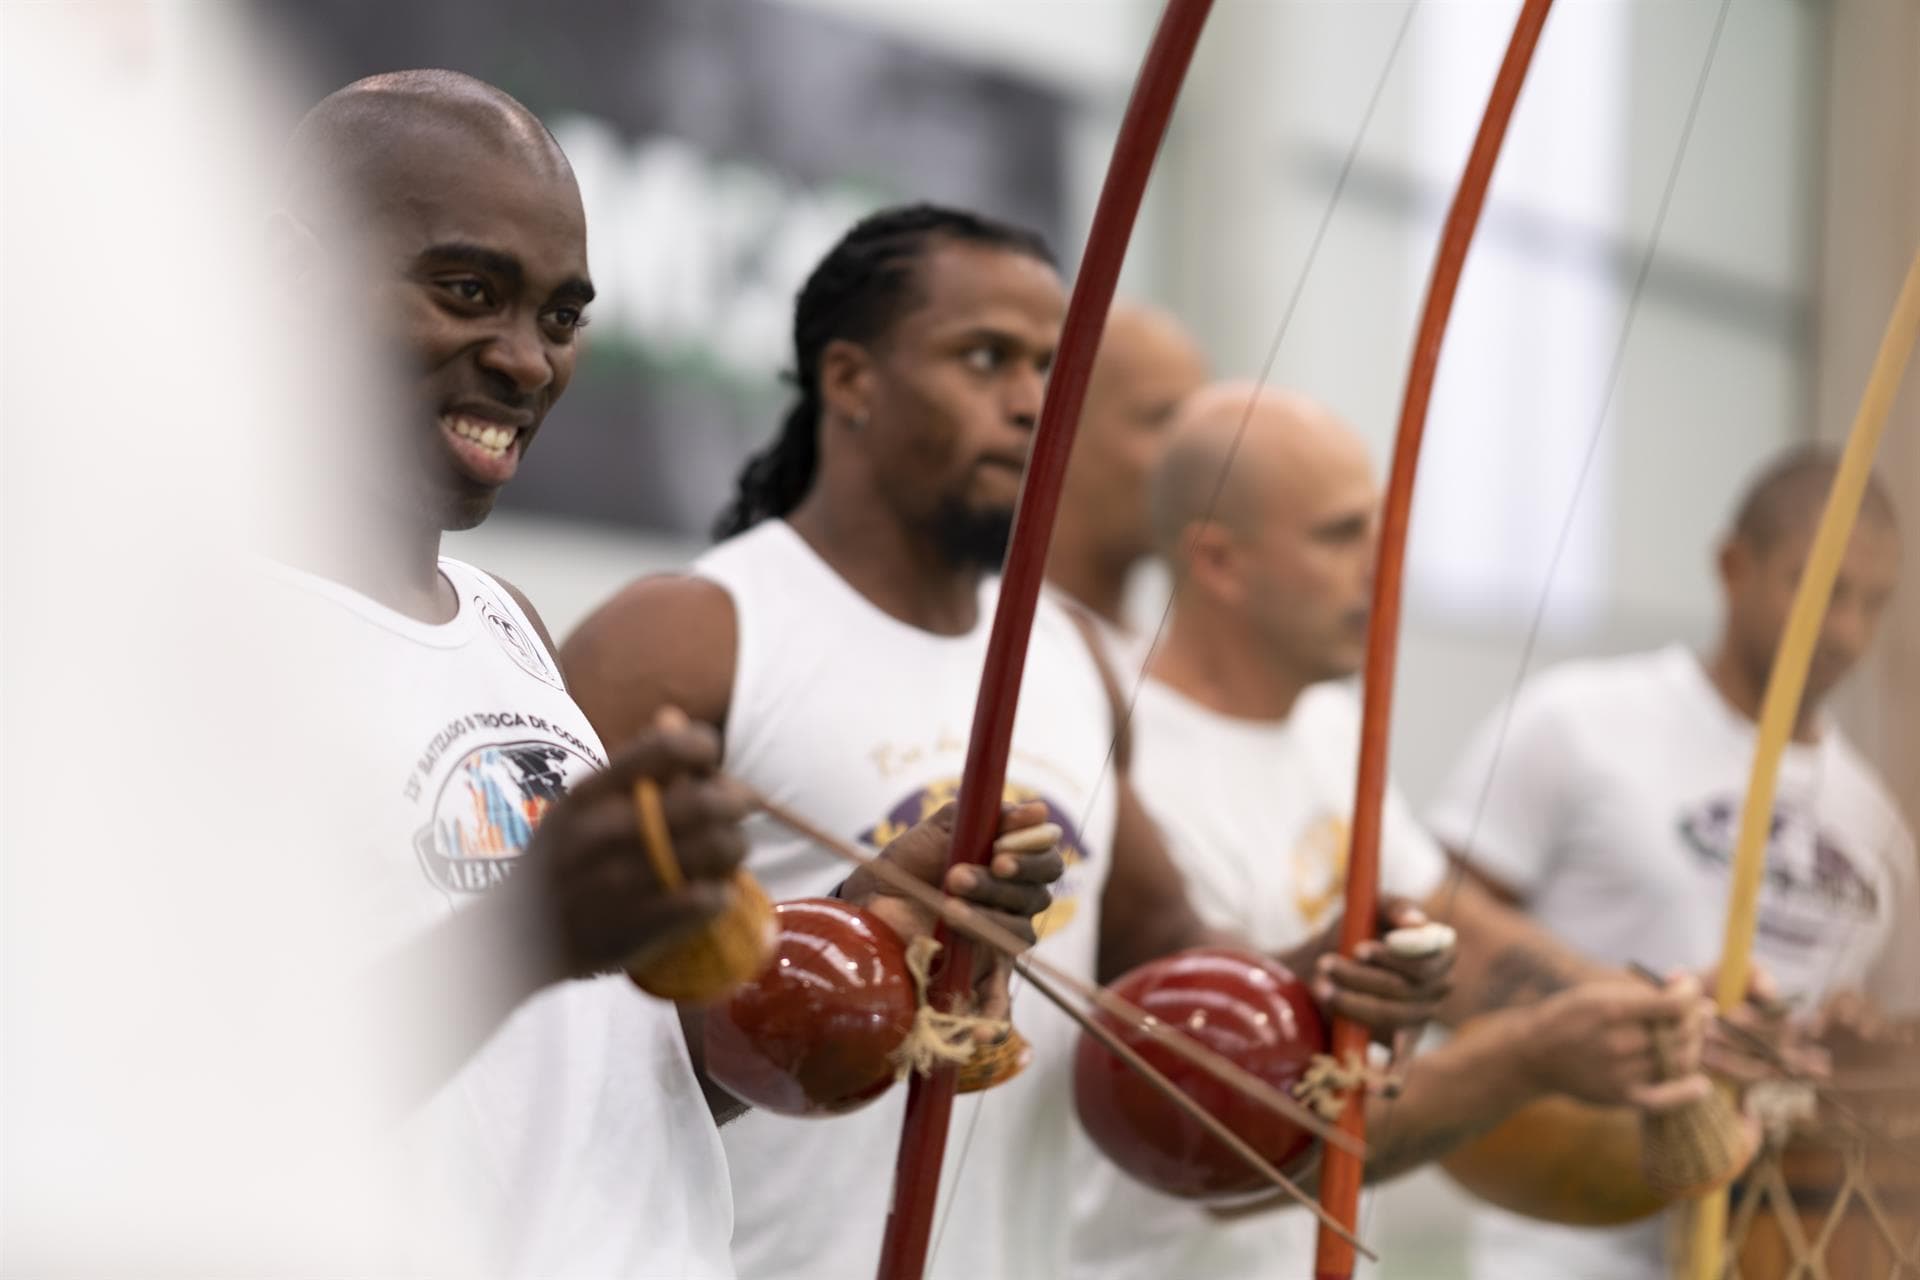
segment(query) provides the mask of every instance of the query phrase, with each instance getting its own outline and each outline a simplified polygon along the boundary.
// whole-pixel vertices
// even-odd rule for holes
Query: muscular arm
[[[676,706],[694,720],[725,730],[736,658],[736,622],[731,598],[722,587],[697,577],[663,576],[640,580],[628,586],[584,620],[559,649],[561,666],[572,695],[610,751],[650,725],[662,706]]]
[[[1546,1095],[1545,1084],[1529,1053],[1531,1011],[1511,1008],[1478,1019],[1443,1045],[1420,1055],[1416,1067],[1405,1072],[1403,1089],[1398,1099],[1369,1098],[1368,1122],[1370,1149],[1366,1175],[1370,1181],[1384,1181],[1439,1158],[1462,1143],[1493,1128],[1517,1108]]]
[[[1509,1010],[1480,1020],[1446,1044],[1420,1056],[1416,1068],[1405,1073],[1403,1092],[1393,1100],[1371,1095],[1367,1100],[1368,1157],[1365,1175],[1368,1182],[1382,1182],[1427,1164],[1499,1125],[1512,1111],[1545,1096],[1545,1089],[1526,1058],[1529,1011]],[[1245,1205],[1214,1211],[1214,1217],[1227,1220],[1294,1206],[1290,1197],[1278,1193]],[[1317,1190],[1318,1162],[1297,1181],[1309,1192]]]
[[[1548,1104],[1578,1103],[1582,1136],[1612,1152],[1637,1150],[1634,1126],[1641,1111],[1666,1111],[1692,1103],[1709,1093],[1710,1083],[1695,1071],[1708,1006],[1694,981],[1682,979],[1657,990],[1630,980],[1615,979],[1586,983],[1531,1005],[1498,1011],[1474,1020],[1445,1045],[1423,1054],[1406,1067],[1397,1099],[1368,1099],[1369,1179],[1383,1180],[1429,1162],[1500,1126],[1517,1112]],[[1650,1027],[1667,1028],[1683,1074],[1669,1079]]]
[[[1456,861],[1457,873],[1422,905],[1432,918],[1447,922],[1456,929],[1458,955],[1453,973],[1454,992],[1441,1009],[1441,1019],[1454,1027],[1475,1016],[1511,1006],[1529,1004],[1589,978],[1618,973],[1581,957],[1507,904],[1466,864]]]
[[[693,577],[655,577],[632,583],[586,618],[557,651],[568,688],[604,743],[624,742],[649,725],[662,706],[676,706],[693,719],[723,729],[727,714],[736,652],[736,623],[730,596],[719,586]],[[743,1114],[749,1108],[708,1079],[704,1069],[703,1013],[685,1005],[678,1010],[684,1037],[709,1110],[718,1125]]]

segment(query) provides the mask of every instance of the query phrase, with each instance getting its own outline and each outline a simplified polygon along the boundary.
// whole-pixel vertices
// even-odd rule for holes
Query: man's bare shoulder
[[[686,574],[648,576],[630,583],[587,616],[562,644],[559,657],[570,688],[603,737],[626,738],[650,722],[661,706],[675,705],[695,719],[722,726],[730,697],[736,656],[737,626],[733,600],[725,588],[710,580]]]

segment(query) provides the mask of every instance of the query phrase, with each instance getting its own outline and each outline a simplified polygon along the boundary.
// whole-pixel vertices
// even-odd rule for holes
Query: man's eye
[[[1001,363],[1001,353],[995,348],[986,344],[969,349],[963,357],[970,368],[981,373],[991,373],[998,369]]]
[[[551,309],[546,313],[545,322],[558,342],[570,342],[575,334],[588,325],[589,320],[581,308],[568,306]]]
[[[488,292],[484,283],[474,278],[459,278],[442,282],[442,287],[464,303],[478,304],[487,302]]]

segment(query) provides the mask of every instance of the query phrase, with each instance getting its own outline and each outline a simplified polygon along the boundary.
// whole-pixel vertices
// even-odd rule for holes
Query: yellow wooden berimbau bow
[[[1730,896],[1715,998],[1722,1015],[1736,1010],[1745,999],[1780,762],[1798,715],[1813,653],[1838,573],[1867,489],[1877,448],[1920,328],[1920,253],[1916,253],[1883,338],[1832,484],[1772,667],[1761,707],[1755,751],[1732,864]],[[1729,1193],[1722,1188],[1696,1204],[1686,1275],[1695,1280],[1721,1280]]]

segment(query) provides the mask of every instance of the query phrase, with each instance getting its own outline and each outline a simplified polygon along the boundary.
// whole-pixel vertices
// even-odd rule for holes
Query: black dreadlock
[[[780,435],[747,462],[738,476],[736,494],[713,526],[716,539],[732,537],[769,518],[786,516],[797,506],[812,485],[818,457],[818,430],[823,407],[819,389],[819,363],[826,345],[835,340],[870,342],[898,319],[913,293],[915,265],[936,241],[947,240],[1004,248],[1057,265],[1044,239],[1032,232],[968,212],[925,204],[884,209],[858,222],[812,271],[796,299],[794,323],[794,382],[800,395],[785,417]]]

